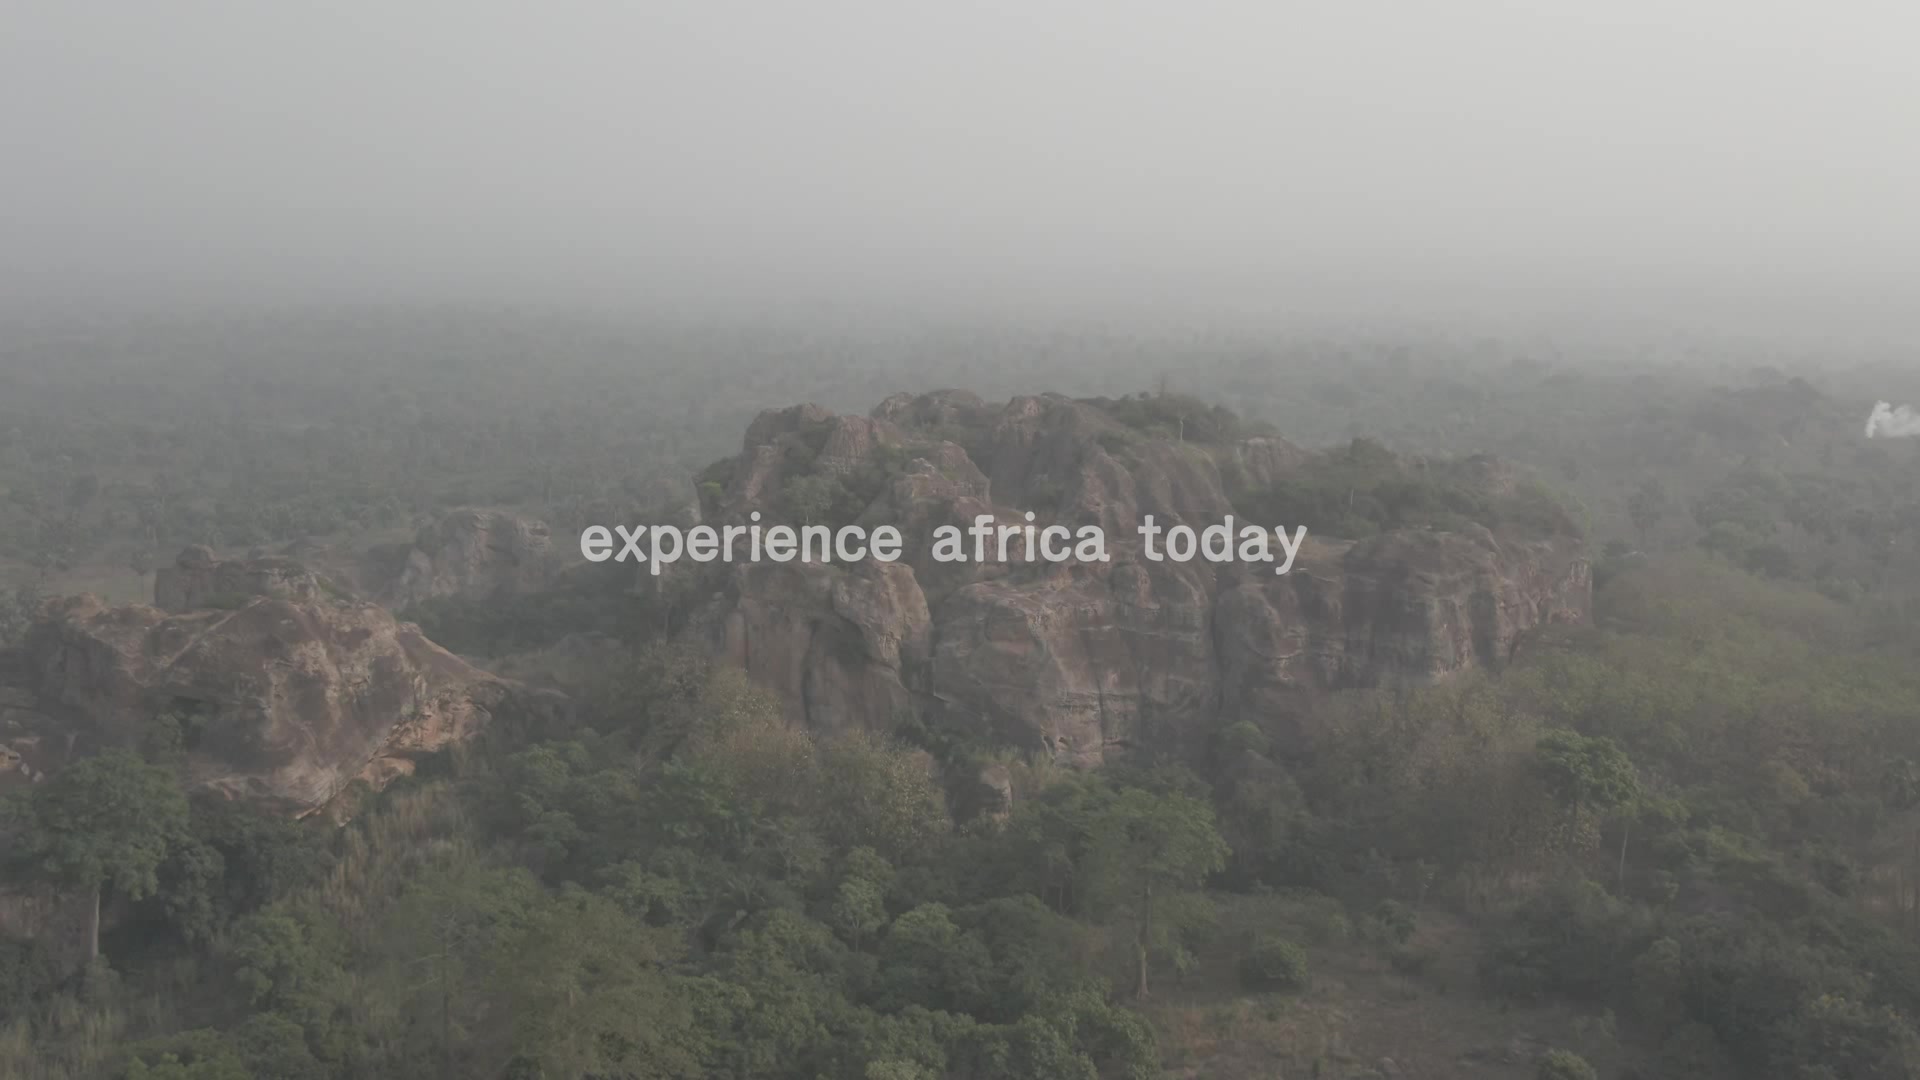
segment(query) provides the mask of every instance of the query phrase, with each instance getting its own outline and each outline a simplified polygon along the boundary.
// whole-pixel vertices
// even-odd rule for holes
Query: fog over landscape
[[[833,1],[803,5],[343,4],[288,8],[217,2],[112,12],[90,5],[33,5],[11,13],[0,43],[0,123],[8,161],[0,219],[0,288],[11,304],[190,300],[198,303],[435,300],[561,304],[833,302],[867,307],[1040,307],[1398,315],[1646,315],[1725,326],[1741,319],[1910,332],[1920,263],[1920,72],[1909,55],[1920,21],[1909,6],[1630,2],[1576,7],[1481,1],[1457,4],[888,4]]]
[[[865,2],[70,3],[13,3],[0,16],[0,1080],[1920,1080],[1920,8],[1889,2]]]

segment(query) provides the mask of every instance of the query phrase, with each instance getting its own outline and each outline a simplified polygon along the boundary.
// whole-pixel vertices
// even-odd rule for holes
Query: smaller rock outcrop
[[[283,556],[221,561],[206,546],[192,545],[180,552],[173,566],[160,568],[155,571],[154,606],[166,612],[177,613],[199,609],[236,607],[257,596],[275,596],[297,602],[313,602],[322,595],[322,583],[304,564]]]
[[[435,598],[450,597],[483,600],[539,590],[549,586],[562,565],[553,547],[550,527],[539,519],[505,510],[468,508],[447,513],[418,531],[411,543],[372,548],[361,560],[353,575],[362,594],[397,608]]]
[[[179,749],[189,784],[288,813],[305,814],[325,807],[358,779],[375,788],[412,770],[415,759],[461,741],[504,712],[553,720],[567,708],[566,698],[492,675],[459,659],[377,605],[327,596],[316,578],[288,559],[221,560],[192,548],[156,593],[169,606],[109,605],[85,595],[47,602],[20,647],[0,657],[0,783],[28,782],[73,756],[109,746],[171,744]],[[217,596],[221,606],[186,607]]]

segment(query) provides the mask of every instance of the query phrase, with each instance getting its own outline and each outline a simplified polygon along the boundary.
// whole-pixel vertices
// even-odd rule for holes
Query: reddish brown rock
[[[175,724],[190,784],[300,815],[324,807],[358,778],[375,787],[410,770],[412,759],[466,738],[501,710],[554,710],[565,707],[557,695],[535,692],[470,666],[373,604],[297,600],[274,594],[245,597],[230,607],[171,613],[141,605],[109,606],[88,595],[49,602],[19,650],[0,661],[14,731],[5,740],[14,751],[31,739],[33,770],[55,769],[68,754],[147,742],[161,725]]]
[[[991,741],[1046,750],[1074,763],[1095,764],[1128,745],[1188,746],[1241,716],[1284,716],[1312,695],[1339,688],[1430,681],[1506,660],[1519,637],[1538,625],[1586,618],[1592,591],[1584,549],[1570,529],[1492,531],[1480,525],[1389,533],[1356,543],[1310,537],[1292,572],[1281,577],[1267,564],[1151,561],[1141,551],[1136,530],[1145,518],[1201,529],[1236,513],[1230,492],[1265,489],[1315,467],[1316,455],[1269,435],[1200,444],[1164,432],[1127,426],[1113,404],[1042,395],[990,407],[962,391],[887,398],[866,422],[807,405],[761,414],[738,458],[710,469],[705,518],[714,523],[784,519],[781,489],[798,476],[832,474],[865,527],[896,524],[905,536],[904,558],[894,566],[767,564],[731,568],[701,620],[716,647],[781,696],[796,724],[890,730],[905,718],[962,728]],[[937,563],[930,558],[932,530],[986,514],[1014,525],[1031,509],[1039,526],[1099,524],[1106,532],[1109,562],[1050,564],[1013,562]],[[1497,462],[1476,458],[1460,472],[1489,495],[1511,495],[1518,479]]]

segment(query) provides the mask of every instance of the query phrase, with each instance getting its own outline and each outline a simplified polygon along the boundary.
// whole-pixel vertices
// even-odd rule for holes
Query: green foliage
[[[881,1007],[890,1011],[910,1003],[947,1012],[984,1012],[986,988],[992,973],[992,957],[985,943],[977,935],[960,929],[944,904],[925,904],[906,912],[895,919],[878,951],[882,976]]]
[[[1539,769],[1550,791],[1577,816],[1584,809],[1608,810],[1625,804],[1637,795],[1639,789],[1635,769],[1626,754],[1611,740],[1604,737],[1587,737],[1567,730],[1551,730],[1542,735],[1536,748]]]
[[[171,844],[185,833],[189,814],[187,801],[170,772],[146,763],[127,751],[113,750],[81,760],[55,774],[51,780],[36,788],[30,805],[30,843],[42,867],[57,879],[84,888],[109,887],[136,899],[151,893],[158,887],[157,871]]]
[[[1275,935],[1263,934],[1257,936],[1248,944],[1239,962],[1240,983],[1250,990],[1296,992],[1305,990],[1310,982],[1308,962],[1305,951],[1295,944]]]
[[[1519,998],[1532,998],[1549,992],[1589,1001],[1618,1001],[1628,989],[1630,973],[1621,957],[1631,957],[1644,948],[1649,934],[1645,917],[1589,881],[1564,878],[1523,903],[1500,932],[1487,938],[1480,966],[1481,978],[1496,992]]]
[[[376,798],[349,827],[285,825],[222,802],[195,802],[183,819],[154,777],[86,762],[18,795],[8,872],[107,882],[115,968],[73,972],[45,942],[0,941],[0,1073],[57,1077],[715,1076],[771,1080],[1157,1076],[1153,1029],[1107,987],[1242,959],[1206,935],[1207,886],[1313,899],[1265,935],[1341,950],[1358,935],[1404,974],[1444,975],[1453,943],[1477,936],[1484,990],[1631,1015],[1623,1057],[1653,1075],[1834,1077],[1911,1075],[1920,990],[1915,914],[1920,609],[1912,543],[1920,486],[1906,443],[1857,443],[1857,385],[1813,386],[1719,364],[1712,374],[1578,368],[1519,343],[1051,342],[1056,368],[993,336],[964,342],[971,374],[1009,381],[1107,379],[1145,381],[1169,366],[1204,394],[1097,399],[1096,443],[1124,464],[1149,451],[1216,464],[1240,516],[1417,550],[1421,532],[1485,525],[1510,540],[1572,532],[1589,507],[1609,548],[1591,621],[1528,631],[1496,674],[1340,693],[1193,735],[1202,786],[1112,764],[1095,774],[1026,769],[1006,818],[970,819],[966,787],[995,749],[960,719],[921,736],[931,756],[881,740],[790,732],[763,696],[680,650],[640,648],[571,683],[580,716],[549,731],[497,718],[482,743]],[[904,378],[913,347],[860,362],[843,342],[799,344],[685,329],[643,342],[648,355],[704,357],[669,385],[632,378],[627,340],[612,363],[529,380],[513,334],[478,335],[426,374],[356,340],[346,362],[277,370],[196,334],[159,339],[198,379],[15,379],[0,397],[0,571],[0,648],[20,637],[34,592],[77,589],[93,571],[192,541],[227,546],[417,528],[424,515],[461,503],[513,503],[555,524],[648,520],[652,479],[726,452],[754,408],[735,384],[772,400],[854,400]],[[584,630],[645,642],[681,630],[705,582],[633,595],[631,567],[579,571],[542,595],[425,603],[407,614],[460,652],[500,656]],[[810,423],[778,448],[786,515],[833,525],[860,515],[906,463],[911,447],[830,474],[820,466],[828,426]],[[1255,490],[1227,447],[1264,427],[1206,403],[1219,397],[1326,452]],[[989,460],[994,409],[942,408],[925,430]],[[156,762],[181,762],[194,718],[161,713],[148,751]],[[53,795],[86,782],[89,768],[134,781],[100,803]],[[694,492],[711,511],[736,481],[732,457],[699,474]],[[598,350],[544,327],[540,351]],[[1028,495],[1062,496],[1062,476],[1039,474]],[[1348,603],[1298,580],[1301,604]],[[768,363],[813,349],[834,366]]]
[[[299,1026],[275,1014],[258,1014],[230,1033],[201,1028],[136,1046],[120,1076],[126,1080],[326,1080],[326,1068],[309,1053]]]
[[[227,943],[227,955],[233,968],[236,985],[245,991],[250,1004],[319,1028],[330,1022],[337,1000],[348,982],[346,946],[330,923],[281,907],[272,907],[237,923]]]
[[[155,898],[175,932],[188,942],[211,942],[231,921],[268,903],[274,897],[303,887],[318,879],[326,862],[324,833],[311,825],[262,815],[224,799],[211,797],[192,800],[186,835],[175,842],[158,871]]]
[[[122,1074],[123,1080],[255,1080],[255,1075],[242,1060],[237,1050],[217,1032],[201,1030],[185,1033],[163,1041],[160,1046],[136,1051]]]
[[[1598,1080],[1598,1073],[1586,1060],[1570,1051],[1556,1049],[1548,1051],[1540,1060],[1535,1071],[1536,1080]]]
[[[230,1036],[240,1057],[258,1080],[270,1077],[276,1080],[326,1080],[328,1072],[324,1064],[314,1057],[306,1042],[305,1033],[301,1026],[286,1017],[272,1013],[257,1013],[244,1021]]]
[[[1229,492],[1238,511],[1262,525],[1306,526],[1311,534],[1360,539],[1393,529],[1459,529],[1472,522],[1494,529],[1512,527],[1537,535],[1578,534],[1579,526],[1560,501],[1535,482],[1517,482],[1505,486],[1487,473],[1492,466],[1482,458],[1448,462],[1407,462],[1372,440],[1358,438],[1261,489],[1242,486]]]
[[[1155,394],[1144,393],[1118,399],[1100,398],[1088,399],[1087,403],[1101,408],[1127,429],[1158,437],[1203,444],[1220,444],[1267,432],[1267,426],[1245,422],[1225,406],[1207,404],[1194,396],[1163,392]],[[1126,432],[1114,432],[1102,438],[1110,451],[1127,443]]]
[[[20,940],[0,937],[0,1024],[27,1013],[35,1001],[48,993],[60,980],[64,973],[55,952],[46,942],[32,939]]]
[[[844,861],[843,877],[836,889],[828,920],[850,945],[857,949],[865,942],[873,939],[887,924],[889,916],[885,904],[886,894],[894,873],[893,868],[871,848],[859,847],[849,852]]]
[[[1417,915],[1405,903],[1388,898],[1375,907],[1368,918],[1368,924],[1373,927],[1379,940],[1394,945],[1404,945],[1412,938],[1417,928]]]
[[[836,479],[828,475],[814,474],[788,480],[782,487],[781,492],[787,513],[800,525],[805,526],[827,523],[827,516],[837,503],[843,500],[847,494],[845,487]]]
[[[497,984],[497,1007],[512,1019],[510,1067],[525,1075],[687,1077],[703,1076],[701,1061],[709,1051],[708,1038],[696,1028],[695,1009],[668,968],[679,952],[678,936],[645,926],[606,899],[577,889],[534,905],[523,923],[501,937],[486,960],[488,980]]]

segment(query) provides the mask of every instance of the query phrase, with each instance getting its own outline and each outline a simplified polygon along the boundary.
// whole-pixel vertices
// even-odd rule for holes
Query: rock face
[[[64,739],[52,738],[45,716],[39,712],[37,696],[28,689],[25,656],[18,651],[0,650],[0,789],[37,782],[64,753]]]
[[[472,667],[374,605],[327,600],[282,585],[307,580],[277,559],[203,565],[202,552],[188,552],[174,584],[158,587],[173,604],[199,595],[197,581],[266,583],[252,595],[226,596],[222,608],[171,611],[139,605],[108,606],[88,595],[49,602],[20,648],[0,656],[0,766],[0,779],[29,782],[71,755],[114,745],[139,745],[157,736],[178,741],[191,784],[300,815],[324,807],[357,779],[376,787],[411,770],[414,758],[465,738],[501,711],[551,713],[566,706],[560,695],[533,691]]]
[[[256,596],[276,596],[298,602],[313,602],[323,593],[319,580],[296,560],[270,557],[245,560],[218,561],[207,547],[196,545],[183,549],[173,566],[160,568],[155,572],[154,607],[175,613],[207,608],[236,606]]]
[[[891,729],[905,720],[944,725],[1089,765],[1131,745],[1189,748],[1225,722],[1288,715],[1312,695],[1333,689],[1440,680],[1468,668],[1500,664],[1532,627],[1587,618],[1591,595],[1588,560],[1571,527],[1497,529],[1463,520],[1454,528],[1388,531],[1359,541],[1308,538],[1290,574],[1263,563],[1149,560],[1135,531],[1148,514],[1161,526],[1249,522],[1234,501],[1314,473],[1322,459],[1271,435],[1188,441],[1208,417],[1176,417],[1171,431],[1139,420],[1144,402],[1076,401],[1048,394],[991,406],[962,391],[889,397],[869,417],[839,416],[813,405],[763,413],[750,427],[742,453],[702,474],[703,518],[711,524],[821,520],[899,527],[906,541],[900,562],[711,564],[713,598],[694,620],[718,650],[783,698],[792,720],[820,729]],[[1025,562],[1017,539],[1009,562],[936,563],[930,556],[933,529],[991,514],[998,524],[1022,525],[1031,510],[1037,527],[1100,525],[1110,561]],[[1515,495],[1515,477],[1482,458],[1455,470],[1475,492],[1493,501]]]
[[[504,510],[471,508],[451,511],[420,530],[411,544],[391,545],[368,552],[355,572],[362,593],[397,608],[437,597],[459,597],[482,600],[539,590],[550,583],[560,566],[552,545],[549,526],[537,519]]]

